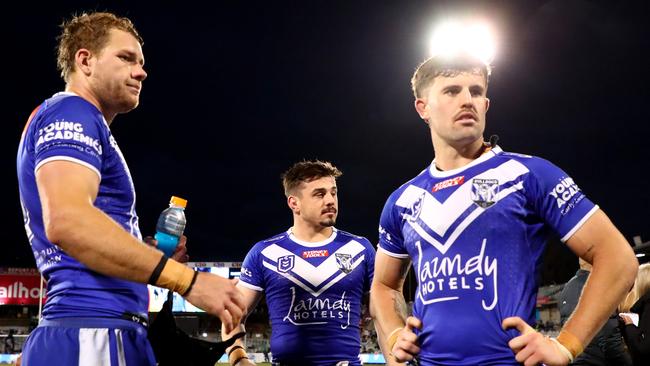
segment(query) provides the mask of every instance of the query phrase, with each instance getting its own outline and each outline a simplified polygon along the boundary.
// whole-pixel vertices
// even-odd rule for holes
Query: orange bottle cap
[[[184,199],[179,197],[173,196],[172,195],[170,202],[171,204],[185,208],[187,204],[187,200]]]

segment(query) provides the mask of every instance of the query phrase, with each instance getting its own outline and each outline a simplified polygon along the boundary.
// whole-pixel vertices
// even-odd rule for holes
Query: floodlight
[[[474,23],[455,21],[446,21],[438,26],[434,31],[430,43],[430,56],[450,57],[459,54],[467,54],[473,56],[487,64],[490,64],[494,58],[496,46],[494,35],[491,29],[487,24],[478,22]]]

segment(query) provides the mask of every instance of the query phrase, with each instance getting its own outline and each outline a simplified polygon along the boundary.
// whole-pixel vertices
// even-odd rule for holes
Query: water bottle
[[[169,257],[173,254],[184,231],[186,223],[186,219],[184,211],[187,204],[187,200],[172,195],[168,209],[163,210],[157,222],[155,238],[158,241],[157,248],[162,251],[165,255]]]

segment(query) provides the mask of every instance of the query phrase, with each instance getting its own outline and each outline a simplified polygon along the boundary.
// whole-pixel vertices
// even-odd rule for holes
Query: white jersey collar
[[[457,174],[471,167],[479,164],[490,159],[495,156],[503,150],[497,145],[489,151],[483,154],[478,158],[474,160],[468,164],[462,167],[446,171],[442,171],[436,168],[435,159],[434,159],[429,168],[429,172],[431,176],[439,178],[443,178],[452,176]]]
[[[290,227],[287,231],[288,236],[289,235],[290,240],[300,245],[307,247],[318,247],[326,245],[332,242],[336,238],[338,230],[334,227],[333,226],[333,231],[331,235],[326,239],[322,241],[316,242],[309,242],[298,239],[293,233],[291,228]]]

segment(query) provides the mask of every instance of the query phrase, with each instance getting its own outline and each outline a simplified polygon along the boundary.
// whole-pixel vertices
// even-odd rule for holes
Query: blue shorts
[[[147,338],[147,329],[139,324],[128,320],[95,318],[62,318],[50,320],[42,320],[39,325],[29,336],[23,348],[22,359],[22,366],[50,366],[54,364],[64,366],[155,366],[156,362],[151,346]]]

